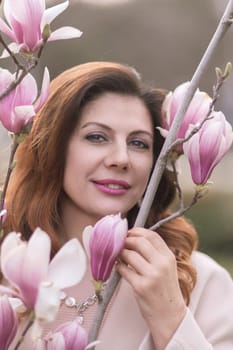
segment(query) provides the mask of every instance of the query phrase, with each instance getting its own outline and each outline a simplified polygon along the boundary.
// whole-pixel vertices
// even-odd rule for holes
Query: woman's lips
[[[102,179],[104,180],[99,180],[93,181],[94,185],[101,191],[108,194],[115,195],[120,195],[124,194],[129,190],[130,186],[127,182],[123,180],[109,179]]]

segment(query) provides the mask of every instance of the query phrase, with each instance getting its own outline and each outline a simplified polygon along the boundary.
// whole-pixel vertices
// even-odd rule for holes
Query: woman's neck
[[[64,197],[61,206],[61,212],[62,226],[60,229],[61,234],[65,237],[65,240],[73,238],[78,238],[81,242],[82,240],[82,234],[85,227],[89,225],[94,225],[98,219],[98,218],[91,217],[90,215],[79,210],[71,200],[64,195]]]

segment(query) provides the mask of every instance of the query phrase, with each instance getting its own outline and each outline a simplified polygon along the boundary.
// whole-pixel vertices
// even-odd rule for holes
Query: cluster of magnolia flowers
[[[70,350],[81,350],[88,349],[88,337],[86,331],[79,322],[78,318],[60,325],[52,332],[47,335],[43,336],[43,326],[55,320],[61,304],[62,291],[67,288],[78,284],[84,276],[86,269],[86,255],[78,239],[72,239],[67,242],[50,261],[51,243],[49,236],[37,227],[28,242],[21,239],[20,234],[13,232],[7,235],[1,246],[1,270],[6,284],[0,286],[0,339],[1,349],[7,349],[17,336],[19,321],[32,320],[32,326],[30,330],[30,336],[33,342],[33,350],[59,349]],[[123,248],[128,229],[127,220],[118,215],[109,215],[98,221],[94,227],[89,226],[84,230],[83,239],[90,265],[97,294],[101,292],[101,285],[108,280],[116,260]]]
[[[185,154],[189,162],[190,169],[193,182],[197,185],[205,185],[209,179],[213,170],[222,159],[231,147],[233,140],[233,136],[232,127],[221,111],[216,111],[212,110],[212,98],[204,92],[197,89],[187,110],[177,134],[176,138],[184,141],[175,147],[175,151],[178,158],[181,154]],[[163,106],[163,112],[165,116],[165,124],[163,128],[159,128],[162,135],[166,137],[168,133],[177,112],[184,98],[190,83],[186,82],[178,86],[174,91],[167,94]]]
[[[52,32],[50,26],[52,21],[70,5],[68,0],[60,4],[47,9],[45,7],[45,0],[23,0],[19,1],[11,0],[5,0],[3,4],[3,12],[5,16],[6,22],[0,17],[0,32],[4,33],[11,41],[7,48],[3,52],[1,58],[7,57],[11,54],[18,54],[30,60],[34,53],[39,50],[43,46],[45,41],[49,42],[63,39],[78,38],[82,35],[81,31],[75,28],[68,26],[62,27]],[[20,134],[24,126],[29,123],[45,101],[48,95],[49,77],[48,68],[45,69],[40,99],[36,101],[38,92],[36,81],[30,73],[26,75],[20,84],[3,98],[0,102],[0,120],[5,128],[15,134]],[[6,69],[0,69],[0,91],[3,92],[14,82],[19,72],[12,74]]]

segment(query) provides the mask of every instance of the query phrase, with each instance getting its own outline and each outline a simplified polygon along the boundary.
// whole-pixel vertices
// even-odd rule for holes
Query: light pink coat
[[[229,274],[219,265],[206,255],[195,251],[191,259],[197,270],[197,283],[191,297],[191,301],[184,318],[171,339],[169,343],[164,350],[233,350],[233,282]],[[96,350],[156,350],[153,345],[151,338],[146,325],[140,313],[132,290],[129,284],[125,281],[121,280],[117,290],[111,302],[99,336],[100,344],[96,346]],[[84,295],[91,295],[92,289],[88,290],[91,276],[89,275],[83,283],[78,286],[78,293],[81,300],[85,299]],[[56,323],[63,322],[75,316],[70,313],[74,311],[63,308]],[[26,342],[20,348],[20,350],[32,350],[32,344],[28,336]],[[89,309],[85,318],[89,325],[94,313],[94,308]],[[51,326],[46,331],[56,328],[57,324]]]

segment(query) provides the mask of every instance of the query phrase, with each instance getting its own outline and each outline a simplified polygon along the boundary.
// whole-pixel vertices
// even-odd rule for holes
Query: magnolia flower
[[[74,320],[70,322],[67,322],[61,325],[57,328],[55,332],[62,334],[65,342],[65,349],[68,350],[85,350],[88,340],[88,336],[86,330],[82,327],[77,319]]]
[[[32,350],[66,350],[64,337],[63,336],[61,333],[52,333],[54,334],[49,334],[49,339],[43,339],[39,338],[34,341],[33,344]]]
[[[95,348],[95,346],[101,342],[97,340],[87,345],[87,334],[85,330],[81,327],[75,319],[74,321],[65,323],[59,327],[55,333],[49,333],[44,339],[38,338],[33,342],[32,350],[86,350]]]
[[[197,89],[186,112],[183,120],[176,136],[179,139],[184,139],[185,135],[190,124],[198,124],[206,118],[209,111],[209,108],[212,101],[208,94]],[[163,104],[162,110],[165,117],[165,121],[164,128],[159,128],[162,135],[166,137],[178,110],[184,98],[186,92],[191,82],[185,82],[177,87],[174,91],[169,93],[166,97]],[[179,145],[176,150],[178,153],[182,153],[183,148],[182,145]]]
[[[212,118],[204,122],[200,130],[191,137],[188,141],[183,144],[184,152],[188,159],[191,171],[192,178],[194,183],[198,185],[205,184],[210,177],[212,172],[215,167],[221,160],[230,148],[232,144],[233,140],[233,134],[231,125],[227,122],[223,113],[221,112],[212,112]],[[187,132],[188,134],[190,132],[193,126],[190,126]]]
[[[16,315],[7,297],[8,296],[0,296],[0,346],[1,350],[7,350],[9,347],[15,336],[17,331],[18,323]]]
[[[5,0],[4,3],[3,10],[7,23],[0,18],[0,30],[10,38],[12,42],[9,46],[9,49],[16,53],[17,52],[33,52],[39,49],[43,43],[43,39],[48,39],[48,41],[53,41],[61,39],[78,38],[82,35],[82,32],[75,28],[69,26],[63,27],[52,32],[50,30],[50,25],[53,20],[68,7],[70,1],[66,1],[60,4],[47,9],[45,9],[45,0],[22,0],[18,1],[12,0]],[[1,57],[5,57],[8,55],[6,49]]]
[[[37,95],[38,93],[37,84],[35,80],[31,74],[27,74],[21,82],[16,87],[16,88],[0,100],[0,120],[3,125],[7,130],[16,134],[20,134],[24,126],[30,122],[31,122],[36,113],[41,107],[44,103],[47,98],[49,90],[49,82],[50,84],[49,72],[47,68],[45,68],[42,85],[41,92],[39,99],[36,102]],[[2,92],[6,90],[11,83],[15,80],[16,76],[15,74],[11,74],[8,70],[4,69],[0,69],[0,91]]]
[[[1,251],[1,262],[2,272],[4,276],[16,290],[19,297],[30,310],[35,309],[36,318],[38,322],[35,326],[34,335],[39,336],[41,330],[40,325],[54,320],[56,316],[60,303],[60,290],[77,284],[83,277],[86,267],[86,257],[81,245],[77,239],[73,239],[67,242],[58,252],[49,263],[50,258],[51,242],[49,236],[38,227],[32,235],[28,242],[22,241],[17,233],[13,232],[6,236],[2,244]]]
[[[128,228],[127,219],[122,219],[120,215],[107,215],[96,223],[94,227],[90,226],[87,226],[83,233],[83,239],[85,247],[90,256],[90,261],[91,269],[93,277],[96,282],[103,282],[107,280],[110,276],[113,266],[117,258],[120,254],[123,248],[126,236],[127,236]],[[101,283],[100,288],[101,290]]]

